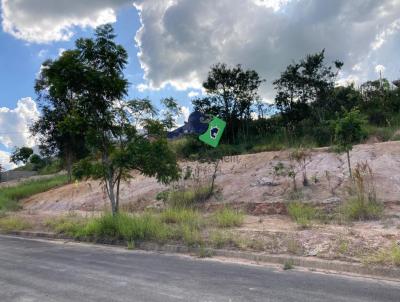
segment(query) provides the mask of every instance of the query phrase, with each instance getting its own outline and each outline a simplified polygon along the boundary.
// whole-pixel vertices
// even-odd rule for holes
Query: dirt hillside
[[[290,166],[289,154],[286,150],[281,152],[266,152],[225,158],[220,165],[216,183],[221,193],[217,200],[213,200],[211,204],[223,203],[242,204],[279,204],[290,198],[293,185],[291,178],[275,175],[274,169],[280,162],[286,166]],[[301,172],[297,173],[296,182],[302,193],[295,197],[307,202],[322,203],[337,202],[345,197],[348,184],[348,170],[346,156],[331,152],[325,148],[312,150],[311,156],[306,165],[307,176],[310,182],[309,186],[303,188]],[[89,181],[67,185],[32,197],[24,201],[23,206],[24,210],[31,213],[37,211],[59,213],[73,211],[96,211],[101,210],[108,206],[108,201],[100,183],[96,181]],[[367,162],[372,169],[379,199],[385,202],[396,203],[400,201],[400,142],[388,142],[355,146],[351,153],[352,167],[361,162]],[[155,179],[144,177],[140,175],[134,175],[133,179],[122,186],[121,197],[122,204],[133,209],[143,209],[156,203],[156,194],[167,188],[157,183]],[[204,178],[211,174],[212,169],[209,165],[190,162],[182,162],[181,167],[190,166],[194,169],[200,169]]]

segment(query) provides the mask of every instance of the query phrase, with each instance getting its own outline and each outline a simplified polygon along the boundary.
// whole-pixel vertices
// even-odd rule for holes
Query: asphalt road
[[[156,302],[181,301],[298,301],[304,302],[323,301],[365,302],[370,301],[400,301],[400,283],[361,278],[353,278],[294,270],[282,271],[277,268],[224,263],[212,260],[198,260],[185,257],[130,251],[120,248],[85,245],[81,244],[52,242],[0,236],[0,302],[17,301],[25,302],[38,301],[136,301]]]

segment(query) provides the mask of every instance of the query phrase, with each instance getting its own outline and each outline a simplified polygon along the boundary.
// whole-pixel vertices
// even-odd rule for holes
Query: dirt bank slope
[[[278,177],[273,175],[274,167],[281,161],[285,166],[290,164],[287,151],[279,152],[266,152],[227,158],[221,163],[216,183],[221,190],[222,202],[235,203],[266,203],[281,202],[288,199],[292,190],[291,180],[286,177]],[[300,199],[311,202],[328,202],[334,197],[345,198],[348,175],[346,156],[330,152],[326,149],[317,149],[312,152],[311,158],[307,165],[307,173],[311,185],[302,189]],[[71,184],[34,196],[24,201],[24,210],[31,212],[37,211],[44,212],[93,211],[101,210],[108,206],[106,196],[100,183],[94,181]],[[400,198],[400,142],[379,143],[355,146],[351,153],[352,165],[367,161],[373,171],[377,189],[378,198],[386,202],[398,202]],[[154,203],[157,193],[165,189],[165,187],[157,183],[155,179],[135,175],[132,180],[122,186],[121,197],[121,203],[136,208],[142,209]],[[204,164],[199,166],[196,162],[181,163],[183,167],[189,165],[193,167],[200,166],[205,175],[212,173],[210,168]],[[297,178],[297,185],[302,188],[300,172]]]

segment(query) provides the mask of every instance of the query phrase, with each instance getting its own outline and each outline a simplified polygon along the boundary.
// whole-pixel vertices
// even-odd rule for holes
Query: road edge
[[[292,266],[314,270],[320,270],[341,273],[345,273],[367,277],[377,277],[385,279],[399,281],[400,279],[400,269],[373,265],[368,266],[360,263],[353,263],[335,260],[325,260],[314,257],[305,257],[286,255],[277,255],[262,253],[239,251],[220,249],[208,248],[190,247],[182,245],[164,244],[145,242],[135,242],[135,250],[171,253],[172,254],[194,254],[198,255],[202,254],[214,257],[220,257],[245,260],[261,263],[280,265],[290,262]],[[81,241],[75,240],[71,238],[53,233],[41,232],[17,231],[12,231],[1,234],[29,238],[35,238],[55,240],[68,240],[76,242],[92,243],[94,242]],[[107,243],[108,245],[125,246],[117,243]]]

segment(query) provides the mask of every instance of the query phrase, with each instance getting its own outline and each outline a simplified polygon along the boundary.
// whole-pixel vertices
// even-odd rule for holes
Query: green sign
[[[226,126],[226,122],[216,117],[214,117],[212,121],[209,123],[208,130],[203,134],[199,136],[199,139],[203,142],[213,147],[217,147],[221,138],[223,133]]]

